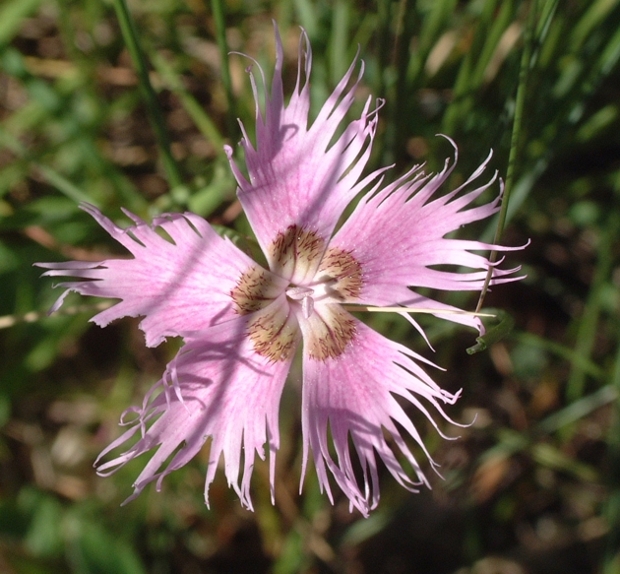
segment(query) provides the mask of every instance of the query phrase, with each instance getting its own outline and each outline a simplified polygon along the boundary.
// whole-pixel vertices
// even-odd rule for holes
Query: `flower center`
[[[356,328],[355,322],[352,316],[337,304],[330,304],[320,308],[305,321],[300,323],[307,352],[312,359],[323,361],[340,356],[355,336]]]
[[[293,286],[286,290],[286,296],[291,300],[301,302],[303,316],[307,319],[312,315],[314,308],[314,289],[307,287],[297,287]]]
[[[277,297],[281,294],[286,281],[282,280],[275,276],[271,273],[258,266],[252,266],[242,274],[236,285],[230,293],[235,304],[235,309],[238,314],[245,315],[258,311],[266,307]]]
[[[296,225],[291,225],[283,232],[279,232],[267,253],[271,271],[297,285],[303,284],[313,277],[320,262],[325,249],[325,240],[312,231],[301,228]]]
[[[248,334],[257,353],[274,361],[289,359],[297,346],[301,329],[307,351],[312,359],[323,360],[341,355],[355,334],[355,320],[338,305],[344,302],[357,302],[363,286],[362,267],[351,253],[335,247],[325,248],[325,241],[314,232],[300,228],[294,225],[279,233],[268,252],[271,267],[271,271],[267,271],[258,266],[253,266],[243,273],[231,293],[236,312],[241,315],[250,315],[248,323]]]
[[[361,292],[363,284],[362,269],[360,263],[355,259],[351,253],[335,247],[329,247],[324,255],[317,272],[316,279],[324,284],[329,291],[330,296],[340,302],[356,302]]]

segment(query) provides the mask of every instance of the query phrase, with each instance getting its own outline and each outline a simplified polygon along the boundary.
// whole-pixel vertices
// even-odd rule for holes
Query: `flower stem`
[[[514,179],[515,167],[517,163],[519,147],[528,76],[532,58],[533,47],[536,35],[535,31],[537,22],[538,0],[531,0],[525,32],[524,47],[520,64],[519,77],[516,98],[512,134],[504,192],[493,244],[499,244],[505,226],[510,196]],[[489,258],[490,265],[475,311],[481,310],[493,273],[493,264],[497,257],[497,251],[491,251]]]

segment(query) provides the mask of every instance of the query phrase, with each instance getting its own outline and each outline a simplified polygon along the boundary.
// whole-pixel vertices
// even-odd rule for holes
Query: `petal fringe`
[[[35,265],[48,269],[44,276],[72,276],[82,280],[65,282],[56,285],[66,289],[53,307],[52,312],[60,307],[68,291],[74,291],[84,295],[120,299],[115,305],[94,316],[91,320],[102,327],[121,317],[145,316],[140,324],[148,346],[156,346],[169,336],[177,336],[200,330],[235,317],[231,292],[243,272],[257,265],[228,240],[219,236],[205,220],[191,213],[161,215],[150,226],[129,212],[125,212],[135,224],[121,229],[92,205],[82,205],[84,209],[115,239],[134,256],[130,259],[110,259],[98,262],[39,263]],[[279,279],[274,276],[273,281],[277,283]]]
[[[433,468],[437,467],[412,421],[396,398],[415,407],[430,421],[444,438],[450,438],[443,434],[424,403],[430,404],[444,419],[453,424],[457,424],[446,415],[441,405],[454,403],[460,393],[453,395],[441,389],[414,361],[424,359],[406,348],[383,337],[356,319],[356,335],[341,356],[321,361],[313,359],[304,351],[303,405],[302,409],[303,451],[303,477],[311,451],[321,488],[334,503],[329,480],[330,473],[354,507],[365,516],[378,505],[379,496],[378,456],[391,474],[405,488],[414,492],[421,486],[429,484],[411,449],[407,444],[399,427],[412,438],[430,461]],[[352,457],[350,443],[355,450],[356,458]],[[302,331],[308,326],[300,320]]]
[[[454,162],[447,160],[441,172],[426,175],[418,165],[391,184],[381,187],[381,179],[386,170],[381,170],[373,174],[376,181],[331,241],[330,246],[350,253],[359,263],[363,271],[364,284],[357,302],[377,306],[423,306],[440,309],[454,309],[448,306],[411,292],[411,288],[426,288],[444,290],[481,290],[489,267],[493,268],[491,286],[521,279],[516,274],[520,268],[501,269],[498,262],[492,265],[487,258],[471,251],[512,251],[523,247],[511,248],[477,241],[453,239],[446,236],[463,226],[488,217],[498,212],[501,192],[492,202],[472,207],[473,202],[497,180],[496,174],[487,182],[467,192],[463,193],[483,172],[490,159],[490,155],[464,184],[444,195],[435,197],[452,172],[457,160],[456,144],[447,138],[455,148]],[[443,315],[438,313],[438,317],[479,328],[483,327],[477,318],[460,315]],[[445,265],[454,266],[454,271],[436,268]],[[470,268],[472,272],[457,272],[457,268]],[[374,181],[372,176],[365,180],[369,186]]]
[[[238,495],[243,506],[252,510],[250,484],[256,454],[264,461],[268,451],[270,462],[270,484],[273,501],[275,458],[279,443],[278,414],[281,393],[292,360],[273,362],[256,353],[246,335],[251,314],[210,328],[183,347],[168,367],[164,376],[149,392],[142,407],[132,409],[138,416],[131,427],[102,452],[95,463],[99,474],[106,477],[130,461],[149,451],[156,449],[133,485],[135,491],[124,503],[134,500],[149,483],[156,481],[158,491],[165,476],[185,465],[210,441],[205,487],[205,503],[209,505],[208,492],[222,456],[227,482]],[[105,462],[101,462],[109,453],[128,442],[138,433],[140,438],[126,451]]]
[[[313,231],[325,240],[329,238],[345,208],[354,196],[354,186],[367,162],[377,123],[376,110],[371,110],[368,99],[359,119],[347,124],[341,134],[337,134],[354,101],[363,70],[363,62],[356,77],[357,57],[329,97],[313,123],[309,126],[310,94],[309,79],[311,71],[312,52],[306,32],[302,30],[299,52],[297,83],[288,104],[284,105],[282,78],[283,53],[281,40],[276,28],[276,64],[271,91],[265,94],[265,107],[262,113],[258,102],[260,98],[254,75],[250,72],[256,103],[256,145],[254,146],[245,134],[241,142],[249,178],[243,175],[232,158],[232,149],[226,148],[230,163],[239,185],[238,196],[261,246],[271,264],[270,248],[278,233],[293,225]]]

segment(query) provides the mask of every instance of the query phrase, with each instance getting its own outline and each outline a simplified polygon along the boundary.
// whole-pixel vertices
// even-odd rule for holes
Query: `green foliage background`
[[[195,573],[293,572],[406,573],[620,572],[620,432],[617,409],[620,386],[619,308],[620,256],[620,0],[511,0],[289,1],[113,0],[4,0],[0,5],[0,407],[0,573]],[[505,177],[510,161],[508,225],[501,242],[510,245],[532,244],[508,259],[522,262],[527,280],[494,289],[486,301],[514,315],[516,330],[486,352],[470,357],[465,352],[475,336],[435,320],[422,320],[436,351],[433,355],[403,321],[387,316],[369,318],[375,327],[432,358],[448,371],[435,376],[443,387],[465,391],[450,415],[473,424],[465,429],[445,429],[461,439],[444,442],[412,412],[443,471],[430,492],[411,495],[384,476],[380,508],[366,520],[350,512],[340,496],[333,507],[318,491],[312,469],[298,495],[300,456],[299,398],[294,387],[283,397],[276,506],[269,503],[266,468],[257,466],[254,482],[255,513],[244,512],[220,475],[213,488],[211,511],[203,506],[204,455],[167,479],[160,494],[151,487],[130,505],[120,507],[143,463],[137,460],[109,479],[95,477],[93,458],[118,434],[118,416],[158,379],[179,342],[146,350],[135,320],[123,320],[103,330],[87,322],[95,303],[68,298],[69,313],[45,316],[58,294],[31,264],[38,261],[102,258],[120,249],[76,204],[87,200],[121,223],[121,206],[147,219],[165,211],[192,210],[237,239],[249,234],[221,146],[239,140],[238,116],[251,130],[255,109],[243,58],[228,51],[248,53],[270,75],[273,63],[273,20],[277,22],[285,43],[287,85],[294,81],[300,24],[307,30],[314,50],[312,89],[316,111],[359,50],[367,68],[357,110],[369,92],[385,99],[371,167],[394,163],[393,177],[419,161],[436,170],[452,151],[440,132],[458,142],[460,158],[452,183],[463,181],[493,149],[492,167]],[[464,229],[462,236],[492,239],[496,224]],[[456,294],[451,300],[472,309],[476,301]],[[528,30],[531,37],[529,58],[522,59]],[[521,88],[523,113],[514,120]]]

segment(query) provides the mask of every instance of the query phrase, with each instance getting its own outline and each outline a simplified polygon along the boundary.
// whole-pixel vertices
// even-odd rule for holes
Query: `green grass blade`
[[[164,169],[172,187],[182,187],[183,181],[178,166],[172,155],[168,133],[165,124],[164,117],[155,92],[150,81],[147,65],[140,45],[134,23],[127,6],[125,0],[114,0],[113,4],[119,21],[124,40],[130,53],[139,78],[139,83],[158,144]]]
[[[9,43],[16,33],[22,20],[36,10],[42,2],[42,0],[15,0],[5,4],[0,10],[0,48]]]
[[[615,358],[612,382],[612,387],[616,394],[616,399],[613,411],[613,420],[608,432],[607,463],[609,470],[607,477],[608,486],[610,492],[604,507],[604,514],[609,528],[603,563],[603,574],[616,574],[620,565],[620,434],[620,345],[618,345]]]
[[[225,3],[221,0],[211,0],[211,5],[215,22],[216,38],[220,54],[220,59],[222,75],[221,79],[223,84],[228,106],[227,123],[228,137],[234,140],[238,131],[238,125],[236,121],[237,115],[236,105],[232,85],[232,79],[230,70],[229,51],[226,35],[225,8]]]
[[[224,138],[215,124],[211,119],[204,109],[188,91],[184,87],[180,77],[175,71],[172,65],[160,54],[154,53],[151,59],[155,68],[168,88],[177,95],[182,102],[183,106],[205,138],[211,142],[220,155],[224,156],[223,147],[225,142]]]

